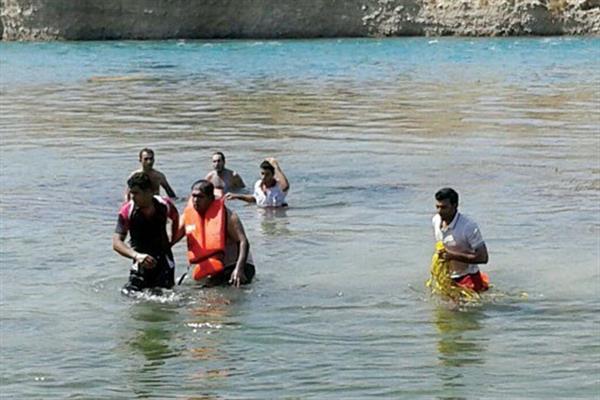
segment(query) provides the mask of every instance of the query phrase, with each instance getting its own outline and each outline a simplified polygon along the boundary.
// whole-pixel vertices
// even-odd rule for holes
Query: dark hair
[[[136,186],[139,187],[142,191],[146,191],[152,189],[152,183],[150,177],[146,173],[142,172],[137,172],[130,176],[131,177],[127,180],[127,184],[130,190],[131,189]]]
[[[215,153],[214,151],[213,156],[215,155],[219,155],[222,159],[224,163],[225,161],[225,157],[224,153],[223,153],[219,151],[216,152]]]
[[[141,162],[142,158],[142,154],[145,152],[152,155],[154,158],[154,151],[152,149],[148,148],[143,148],[139,153],[139,159]]]
[[[204,194],[209,197],[214,198],[214,186],[211,182],[204,179],[200,179],[193,183],[191,187],[191,190],[197,189]]]
[[[439,201],[449,200],[452,205],[458,205],[459,200],[459,196],[457,192],[453,189],[448,187],[438,190],[435,194],[435,198],[438,202]]]
[[[274,167],[269,162],[265,160],[260,164],[260,168],[263,169],[271,171],[272,174],[276,173],[275,172]]]

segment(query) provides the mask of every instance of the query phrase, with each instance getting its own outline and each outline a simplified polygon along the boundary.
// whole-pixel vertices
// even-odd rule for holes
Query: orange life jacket
[[[224,199],[215,199],[210,205],[204,215],[200,215],[194,208],[190,199],[183,213],[188,251],[188,260],[192,268],[192,276],[194,280],[199,280],[207,276],[216,274],[224,270],[224,255],[226,240],[226,210],[224,204]]]

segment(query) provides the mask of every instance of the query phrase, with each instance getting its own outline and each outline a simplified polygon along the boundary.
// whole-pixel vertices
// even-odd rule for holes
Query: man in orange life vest
[[[223,198],[216,199],[214,193],[214,187],[212,183],[203,179],[192,184],[190,200],[182,215],[178,231],[175,237],[175,242],[186,236],[191,275],[194,280],[206,280],[207,285],[212,286],[228,283],[237,287],[243,284],[250,283],[255,273],[255,269],[249,251],[250,246],[240,219],[235,212],[225,207]]]
[[[450,268],[451,277],[457,285],[466,287],[479,292],[487,290],[489,286],[489,280],[488,275],[479,271],[478,264],[486,264],[488,260],[488,251],[478,226],[472,219],[457,211],[459,197],[457,192],[451,188],[442,188],[435,195],[437,214],[432,218],[435,240],[444,243],[444,248],[438,252],[440,258],[450,261]]]

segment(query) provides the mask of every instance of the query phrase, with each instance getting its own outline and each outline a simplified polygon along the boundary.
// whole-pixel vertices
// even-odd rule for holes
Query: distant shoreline
[[[600,0],[308,0],[173,0],[169,1],[145,0],[83,0],[76,2],[68,0],[0,0],[0,32],[3,41],[91,40],[215,39],[253,38],[258,39],[349,37],[422,36],[471,36],[600,35]]]

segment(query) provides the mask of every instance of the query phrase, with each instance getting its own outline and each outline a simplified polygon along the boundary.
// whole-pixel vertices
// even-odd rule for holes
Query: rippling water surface
[[[0,43],[1,226],[0,391],[6,398],[139,399],[364,399],[368,398],[439,399],[593,399],[600,392],[600,138],[600,39],[591,38],[515,39],[439,39],[192,42]],[[156,149],[157,165],[181,197],[187,196],[190,184],[208,172],[212,150],[224,150],[229,167],[238,170],[249,186],[258,176],[258,165],[265,156],[277,156],[290,180],[289,210],[265,212],[237,203],[229,204],[242,216],[258,270],[256,281],[248,288],[202,290],[188,284],[163,297],[132,300],[118,293],[127,276],[128,263],[111,250],[111,238],[127,175],[137,167],[137,152],[146,145]],[[429,298],[424,288],[433,244],[430,222],[434,192],[442,186],[454,186],[461,195],[461,209],[479,222],[491,254],[487,269],[495,286],[484,305],[468,311],[453,311]],[[185,248],[176,246],[177,276],[185,271]]]

